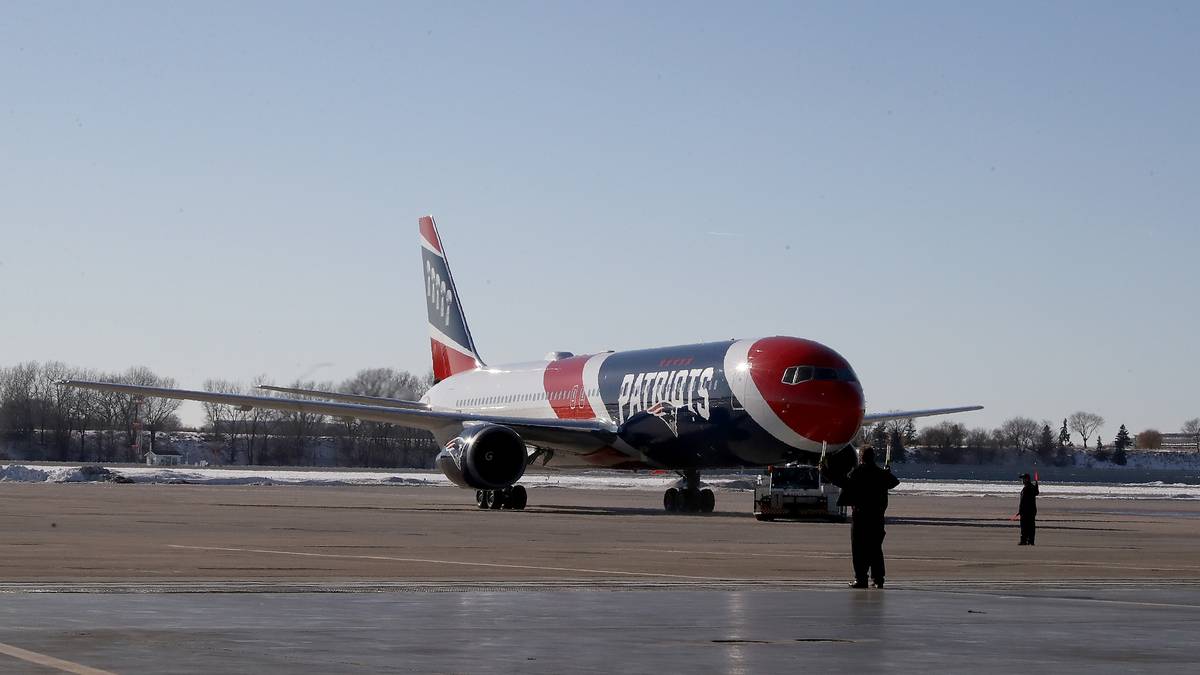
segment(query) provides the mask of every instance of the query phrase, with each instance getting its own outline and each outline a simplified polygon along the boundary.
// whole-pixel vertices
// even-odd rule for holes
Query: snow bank
[[[115,467],[107,470],[114,475],[106,476],[94,467],[80,467],[7,465],[0,467],[0,482],[78,482],[127,479],[136,483],[161,484],[178,483],[216,485],[355,485],[378,486],[451,486],[450,482],[440,473],[424,471],[399,472],[307,469]],[[1200,499],[1200,485],[1156,482],[1145,483],[1066,483],[1042,482],[1040,495],[1045,498],[1132,499]],[[622,489],[658,492],[676,483],[679,479],[673,474],[643,474],[612,472],[529,473],[520,481],[529,488]],[[1016,481],[905,479],[895,492],[901,494],[932,496],[1015,496],[1022,486]],[[753,490],[754,477],[743,474],[707,475],[704,481],[714,488],[729,491]]]
[[[83,467],[34,467],[19,465],[0,466],[0,482],[51,482],[55,483],[78,482],[90,482],[104,479],[98,474],[83,471]]]
[[[17,465],[0,466],[0,482],[46,482],[49,476],[48,472],[33,468]]]
[[[1041,482],[1039,497],[1051,498],[1106,499],[1200,499],[1200,485],[1156,482],[1148,483],[1053,483]],[[1015,481],[997,482],[964,480],[954,481],[910,479],[902,482],[894,493],[933,496],[1014,496],[1020,493],[1022,485]]]

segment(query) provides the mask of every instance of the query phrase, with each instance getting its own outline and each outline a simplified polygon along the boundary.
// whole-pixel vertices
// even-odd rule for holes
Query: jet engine
[[[483,424],[466,428],[461,435],[451,440],[436,457],[436,465],[452,482],[461,487],[482,490],[498,490],[515,484],[523,475],[526,468],[528,455],[525,444],[519,435],[508,427],[492,424]]]

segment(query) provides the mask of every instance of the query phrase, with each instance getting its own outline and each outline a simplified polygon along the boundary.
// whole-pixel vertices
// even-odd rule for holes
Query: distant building
[[[1192,434],[1176,433],[1162,433],[1162,449],[1167,450],[1193,451],[1197,450],[1197,441],[1196,436]]]
[[[157,466],[172,466],[182,464],[182,454],[176,450],[162,449],[157,450],[153,449],[145,453],[146,465]]]

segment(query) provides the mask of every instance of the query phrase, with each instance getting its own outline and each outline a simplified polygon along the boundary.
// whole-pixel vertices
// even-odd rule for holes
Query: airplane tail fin
[[[437,229],[432,215],[419,218],[419,225],[427,303],[427,313],[431,344],[434,379],[440,381],[458,373],[483,367],[484,363],[478,354],[468,327]]]

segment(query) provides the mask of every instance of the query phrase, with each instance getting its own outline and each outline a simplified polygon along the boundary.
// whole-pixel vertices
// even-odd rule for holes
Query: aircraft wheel
[[[487,491],[483,490],[476,490],[476,502],[478,508],[483,509],[488,508],[488,496]]]
[[[526,488],[522,485],[515,485],[511,488],[511,492],[508,496],[508,506],[515,510],[523,510],[526,506],[528,497]]]
[[[679,489],[674,488],[668,488],[664,494],[664,509],[669,512],[674,512],[678,510],[681,504]]]
[[[493,510],[498,510],[504,507],[504,495],[502,490],[490,490],[490,499],[489,508]]]
[[[764,522],[769,522],[774,520],[775,517],[760,513],[756,513],[755,516],[756,520]]]
[[[700,500],[699,498],[700,511],[704,513],[712,513],[715,507],[715,495],[711,489],[706,488],[700,491]]]
[[[683,508],[681,510],[685,512],[692,513],[699,511],[699,492],[694,490],[687,490],[683,492]]]

